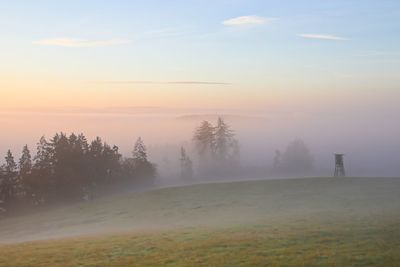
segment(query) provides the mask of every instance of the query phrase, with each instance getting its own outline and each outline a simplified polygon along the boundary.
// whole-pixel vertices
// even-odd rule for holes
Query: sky
[[[128,155],[137,137],[142,136],[148,146],[189,144],[194,128],[202,121],[200,116],[189,121],[177,119],[183,115],[204,114],[231,115],[227,121],[234,129],[241,143],[242,161],[264,165],[272,160],[275,149],[283,149],[293,139],[302,138],[308,145],[321,166],[329,170],[334,152],[346,153],[347,162],[352,162],[353,173],[359,175],[396,175],[400,172],[398,163],[400,127],[398,122],[400,91],[400,0],[274,0],[252,1],[248,0],[124,1],[78,0],[58,1],[42,0],[32,1],[12,0],[0,2],[0,128],[0,156],[10,149],[18,156],[23,145],[27,143],[32,150],[42,134],[49,138],[56,132],[82,132],[92,139],[98,135],[111,144],[119,145],[124,155]]]
[[[233,0],[163,1],[159,0],[137,1],[81,1],[75,0],[61,1],[15,1],[0,1],[0,89],[1,109],[16,109],[68,107],[82,107],[86,108],[139,106],[215,108],[306,110],[311,106],[317,110],[334,109],[339,105],[346,107],[397,109],[400,62],[400,1],[340,0],[331,1],[309,0],[264,1]]]

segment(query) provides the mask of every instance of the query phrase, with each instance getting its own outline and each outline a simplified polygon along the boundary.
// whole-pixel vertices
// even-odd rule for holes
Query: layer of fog
[[[158,165],[161,180],[166,183],[168,178],[178,176],[179,150],[181,146],[186,147],[191,157],[195,158],[192,141],[193,131],[204,119],[214,123],[218,116],[222,116],[235,132],[240,143],[242,167],[268,168],[272,165],[274,154],[277,149],[284,151],[289,142],[295,139],[302,139],[307,145],[314,159],[314,169],[313,176],[331,176],[333,172],[333,153],[344,153],[347,174],[353,176],[400,176],[400,127],[395,116],[373,115],[366,115],[358,113],[331,113],[331,114],[283,112],[268,113],[264,112],[216,111],[164,110],[153,112],[149,109],[129,112],[130,109],[102,112],[0,112],[0,124],[2,128],[0,135],[0,155],[5,155],[7,149],[11,149],[17,159],[24,144],[28,144],[34,154],[36,143],[43,134],[50,139],[54,133],[62,131],[68,133],[83,133],[90,139],[100,135],[107,143],[118,145],[123,155],[129,155],[135,141],[140,135],[148,146],[150,159]]]
[[[0,220],[0,243],[9,243],[84,235],[111,234],[126,232],[138,234],[180,230],[190,231],[196,229],[244,226],[265,225],[278,230],[281,226],[297,227],[309,227],[309,224],[333,225],[344,222],[348,225],[358,225],[362,223],[371,225],[398,222],[399,218],[400,179],[396,178],[307,178],[305,179],[294,179],[224,183],[169,188],[141,193],[126,193],[109,196],[58,208]]]

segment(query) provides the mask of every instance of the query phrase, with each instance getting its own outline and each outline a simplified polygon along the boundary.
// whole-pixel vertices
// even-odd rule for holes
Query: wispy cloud
[[[253,16],[241,16],[233,18],[223,21],[223,24],[227,26],[235,26],[254,25],[260,25],[272,23],[272,22],[277,19],[273,18],[269,18],[252,15]]]
[[[66,38],[52,38],[48,39],[45,39],[31,42],[36,45],[54,46],[71,47],[75,48],[86,47],[101,47],[119,45],[130,43],[132,41],[125,39],[119,39],[97,40],[86,40],[82,39]]]
[[[95,83],[112,84],[122,84],[120,85],[127,84],[167,84],[196,85],[231,85],[231,83],[224,82],[204,81],[147,81],[133,80],[129,80],[127,81],[94,81]]]
[[[297,34],[297,36],[308,39],[326,40],[331,41],[344,41],[349,40],[349,39],[333,35],[319,34]]]
[[[356,56],[361,57],[395,57],[399,57],[400,55],[400,53],[397,53],[393,51],[386,51],[370,50],[366,50],[368,51],[363,51],[358,54],[356,54]]]

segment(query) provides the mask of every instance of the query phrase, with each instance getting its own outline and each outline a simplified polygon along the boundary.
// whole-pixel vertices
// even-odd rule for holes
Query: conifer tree
[[[12,203],[12,202],[16,200],[18,196],[19,182],[18,180],[17,165],[14,160],[11,150],[8,150],[5,159],[5,164],[2,168],[2,179],[0,187],[0,197],[5,207],[9,207]]]
[[[23,148],[21,158],[20,156],[19,165],[20,175],[22,176],[26,175],[30,173],[32,169],[32,161],[30,151],[27,145],[26,144]]]
[[[132,152],[133,157],[132,161],[133,165],[133,172],[136,177],[136,178],[141,184],[145,184],[148,185],[153,183],[156,176],[156,169],[155,165],[148,161],[147,154],[147,150],[145,145],[141,138],[142,137],[139,137],[136,142],[134,146],[134,148]]]
[[[6,175],[7,174],[15,174],[17,171],[17,165],[15,161],[11,151],[9,149],[5,158],[6,163],[5,166]]]
[[[215,128],[215,146],[216,160],[217,158],[219,164],[224,165],[225,165],[227,161],[231,158],[233,150],[235,143],[233,137],[234,136],[233,132],[230,128],[224,121],[221,117],[219,117],[217,122],[217,126]]]
[[[139,137],[136,142],[134,146],[134,149],[132,153],[135,160],[135,161],[142,162],[147,162],[147,149],[141,138],[142,137]]]
[[[215,155],[215,141],[214,128],[211,123],[207,121],[203,121],[199,127],[195,131],[193,139],[196,149],[198,158],[199,166],[199,171],[207,175],[214,167],[215,163],[214,159]]]

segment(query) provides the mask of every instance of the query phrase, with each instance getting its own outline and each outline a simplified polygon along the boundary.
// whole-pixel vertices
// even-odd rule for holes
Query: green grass
[[[262,181],[210,184],[164,189],[141,193],[132,193],[104,198],[99,200],[58,209],[0,221],[0,266],[10,267],[41,266],[331,266],[399,266],[400,258],[400,179],[388,178],[368,178],[322,179],[300,179],[276,181]]]
[[[98,237],[92,236],[0,246],[0,266],[116,266],[275,266],[397,266],[400,261],[400,225],[393,222],[380,222],[376,224],[366,221],[357,224],[340,221],[335,223],[321,222],[311,220],[300,224],[293,222],[277,225],[264,224],[249,226],[240,226],[221,229],[189,229],[143,234],[123,234],[107,235]]]

